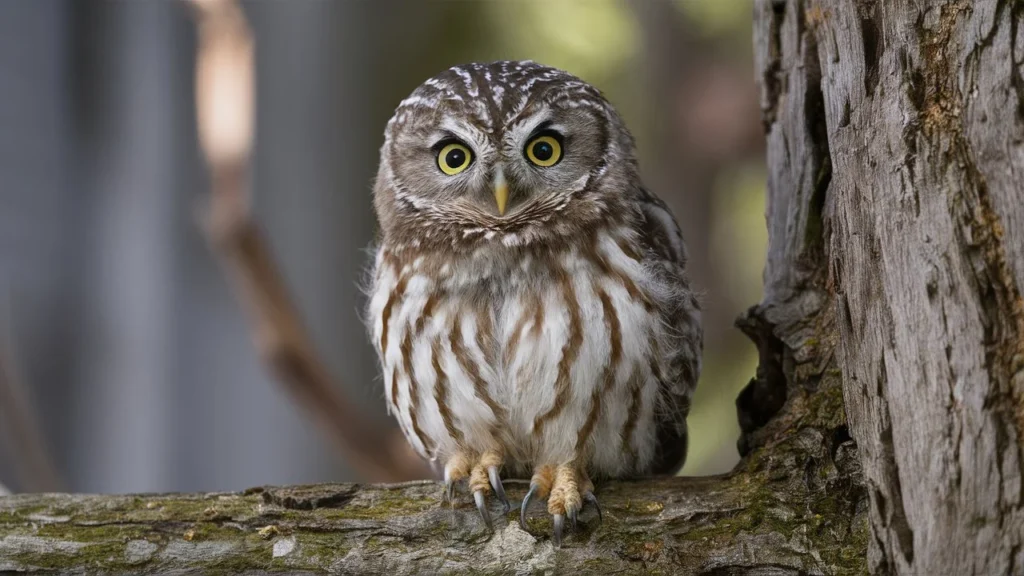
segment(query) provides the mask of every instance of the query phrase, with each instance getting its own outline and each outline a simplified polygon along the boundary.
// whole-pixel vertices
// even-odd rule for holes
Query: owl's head
[[[595,87],[563,71],[530,62],[506,61],[456,66],[426,81],[401,103],[387,126],[374,193],[376,208],[385,240],[394,245],[471,249],[487,243],[510,247],[553,241],[581,234],[614,216],[628,213],[627,198],[639,184],[632,137],[615,111]]]

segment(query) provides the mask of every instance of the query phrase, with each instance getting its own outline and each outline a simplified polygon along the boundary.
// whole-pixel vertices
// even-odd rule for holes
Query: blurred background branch
[[[4,318],[0,316],[0,437],[7,440],[6,444],[14,462],[22,492],[58,492],[62,487],[36,417],[34,408],[29,396],[29,391],[15,365],[10,313]],[[8,491],[0,482],[0,495]]]
[[[271,257],[249,209],[248,172],[253,129],[254,74],[252,35],[239,4],[230,0],[190,0],[196,11],[199,39],[196,69],[196,101],[200,142],[210,170],[212,193],[206,228],[211,243],[217,251],[253,326],[253,338],[262,358],[299,405],[310,413],[363,479],[378,482],[392,482],[432,476],[428,467],[411,451],[396,430],[372,426],[341,392],[318,356],[298,316],[277,267]]]

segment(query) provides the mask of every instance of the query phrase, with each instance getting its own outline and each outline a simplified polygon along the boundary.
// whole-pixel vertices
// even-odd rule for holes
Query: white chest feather
[[[399,258],[379,253],[368,318],[382,364],[387,402],[413,446],[427,458],[443,460],[458,451],[499,450],[513,473],[524,473],[537,463],[562,464],[584,460],[597,475],[622,475],[647,469],[654,457],[659,388],[668,336],[660,311],[669,288],[661,285],[632,252],[610,235],[599,237],[592,250],[559,252],[544,259],[526,257],[514,262],[467,260],[433,267],[421,257],[401,265]]]

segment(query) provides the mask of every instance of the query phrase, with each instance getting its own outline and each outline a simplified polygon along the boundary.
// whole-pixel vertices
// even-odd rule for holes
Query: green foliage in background
[[[714,260],[723,263],[721,270],[725,277],[721,285],[728,293],[712,296],[727,299],[741,309],[760,300],[763,284],[762,278],[767,242],[767,230],[764,216],[765,172],[763,165],[742,166],[718,183],[715,197],[711,244]],[[695,396],[688,423],[691,434],[690,451],[682,474],[695,475],[727,471],[739,457],[734,448],[739,432],[734,400],[756,370],[757,356],[754,347],[735,329],[725,346],[706,348],[702,377]]]

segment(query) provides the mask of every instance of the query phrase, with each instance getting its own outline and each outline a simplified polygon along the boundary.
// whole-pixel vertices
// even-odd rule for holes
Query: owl
[[[584,504],[592,504],[600,515],[592,479],[675,473],[682,465],[687,451],[687,414],[700,371],[702,342],[699,304],[686,276],[686,247],[677,224],[664,203],[641,183],[633,138],[616,111],[595,87],[568,73],[526,60],[459,65],[427,80],[399,105],[386,128],[373,195],[380,227],[367,318],[382,369],[386,402],[414,450],[443,469],[448,498],[455,484],[465,480],[487,527],[492,528],[486,500],[491,494],[509,510],[501,476],[532,478],[519,518],[523,529],[530,500],[546,498],[555,544],[560,546],[567,519],[573,527]]]

